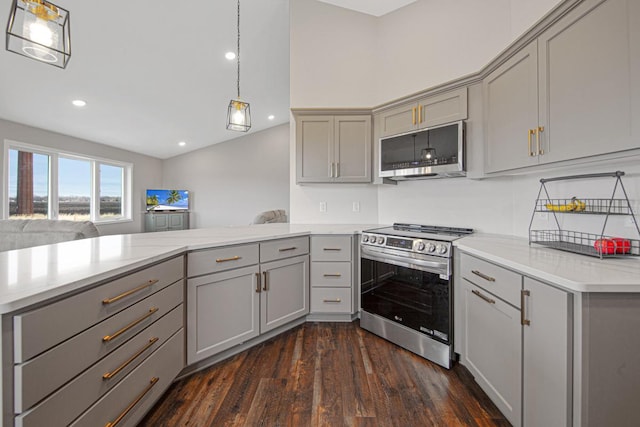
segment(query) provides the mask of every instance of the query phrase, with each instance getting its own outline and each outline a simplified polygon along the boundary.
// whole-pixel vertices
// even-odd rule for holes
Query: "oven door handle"
[[[448,262],[444,261],[433,261],[402,256],[376,251],[362,245],[361,250],[361,257],[369,260],[381,262],[417,270],[450,276]]]

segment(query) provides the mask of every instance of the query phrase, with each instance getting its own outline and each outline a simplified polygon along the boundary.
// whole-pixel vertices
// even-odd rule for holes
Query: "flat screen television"
[[[185,190],[153,189],[148,189],[146,192],[146,211],[170,211],[189,210],[189,191]]]

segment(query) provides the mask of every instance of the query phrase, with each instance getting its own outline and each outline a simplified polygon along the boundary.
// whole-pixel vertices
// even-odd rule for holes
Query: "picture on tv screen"
[[[184,210],[189,210],[189,192],[185,190],[151,189],[146,190],[146,207],[147,211]]]

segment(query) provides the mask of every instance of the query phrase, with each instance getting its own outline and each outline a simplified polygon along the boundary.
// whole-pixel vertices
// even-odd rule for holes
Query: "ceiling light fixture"
[[[177,145],[182,146],[186,146],[186,142],[185,141],[181,141],[177,143],[179,144]]]
[[[275,118],[275,116],[273,115],[269,115],[268,118],[268,120],[274,120]]]
[[[68,11],[44,0],[13,0],[6,33],[6,50],[65,69],[71,56],[70,37],[70,19]]]
[[[228,52],[225,54],[225,58],[229,60],[233,60],[237,57],[236,56],[235,52]]]
[[[227,122],[226,129],[235,131],[246,132],[251,128],[251,122],[250,107],[249,103],[241,101],[240,96],[240,0],[237,0],[237,53],[236,57],[237,61],[237,98],[231,100],[228,107]]]
[[[77,107],[83,107],[87,105],[86,101],[78,99],[72,101],[72,104]]]

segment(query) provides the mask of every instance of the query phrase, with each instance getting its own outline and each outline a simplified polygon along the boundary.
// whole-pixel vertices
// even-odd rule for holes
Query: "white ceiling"
[[[379,17],[388,13],[415,2],[416,0],[317,0],[319,1],[349,9]]]
[[[41,128],[161,158],[165,158],[244,135],[224,129],[228,102],[236,96],[236,62],[225,60],[224,52],[236,50],[236,0],[214,1],[209,0],[144,2],[119,0],[104,2],[80,0],[53,0],[56,4],[71,11],[72,57],[64,70],[0,49],[0,118]],[[241,97],[251,104],[253,132],[287,122],[289,117],[289,0],[241,0]],[[6,0],[0,8],[0,23],[6,24],[11,1]],[[72,106],[71,100],[80,98],[89,103],[82,110]],[[187,141],[186,147],[178,147],[178,141]],[[271,113],[275,116],[274,122],[266,119]]]

